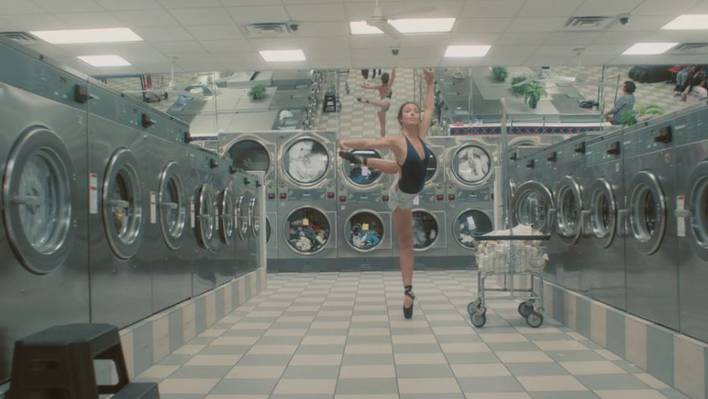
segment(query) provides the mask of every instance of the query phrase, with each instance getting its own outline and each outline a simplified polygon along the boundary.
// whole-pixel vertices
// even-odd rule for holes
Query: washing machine
[[[240,194],[236,185],[236,170],[228,159],[218,159],[218,166],[213,169],[214,176],[214,187],[216,192],[217,238],[213,256],[216,262],[216,286],[221,285],[232,280],[237,273],[237,263],[233,261],[240,256],[235,242],[238,234],[236,227],[236,202]]]
[[[393,183],[393,177],[376,170],[370,170],[365,166],[352,164],[338,157],[337,195],[338,207],[338,262],[344,269],[359,270],[389,268],[397,268],[399,263],[392,261],[393,235],[392,211],[388,207],[388,190]],[[388,151],[367,149],[352,151],[359,157],[365,159],[385,159],[390,158]]]
[[[623,149],[624,175],[623,183],[626,189],[626,211],[621,213],[620,225],[626,224],[627,237],[625,241],[625,250],[627,285],[627,310],[636,315],[674,329],[679,328],[678,283],[677,264],[678,254],[676,237],[673,233],[676,228],[675,218],[669,218],[669,210],[674,208],[676,169],[674,149],[674,138],[685,133],[686,125],[683,121],[675,124],[665,120],[658,120],[638,126],[625,132]]]
[[[708,342],[708,318],[704,305],[707,299],[706,286],[708,282],[708,223],[706,219],[708,203],[708,110],[705,106],[687,113],[683,120],[677,120],[676,135],[676,213],[679,263],[680,311],[680,329],[683,333]],[[687,124],[684,129],[680,124]]]
[[[190,225],[192,231],[190,235],[193,250],[192,255],[192,295],[197,296],[215,287],[217,283],[219,271],[219,263],[217,253],[222,247],[219,236],[219,190],[222,189],[218,170],[222,164],[219,157],[213,152],[197,147],[190,147],[189,152],[190,165],[192,170],[189,187],[190,199]]]
[[[87,98],[82,95],[88,82],[39,60],[38,55],[1,41],[0,55],[3,65],[0,69],[0,165],[2,188],[0,195],[0,254],[3,263],[0,269],[0,292],[4,293],[0,307],[0,384],[9,379],[13,345],[16,340],[54,325],[89,321],[88,233],[87,202],[88,173],[86,167],[87,145]]]
[[[581,292],[594,299],[623,310],[626,309],[626,293],[624,239],[619,227],[618,218],[619,211],[624,209],[625,188],[623,183],[622,142],[622,131],[612,134],[591,139],[587,142],[587,177],[585,187],[584,204],[586,215],[583,222],[583,234],[579,244],[583,249],[585,257],[578,259],[581,263]]]
[[[279,135],[278,146],[279,159],[278,192],[278,208],[277,212],[279,236],[278,250],[279,256],[278,265],[273,267],[280,271],[319,270],[328,270],[331,266],[331,259],[337,257],[337,231],[336,173],[336,132],[294,132]]]
[[[493,197],[495,169],[498,163],[498,136],[475,136],[474,138],[466,137],[448,137],[445,157],[446,189],[448,206],[447,214],[450,237],[447,248],[447,264],[471,267],[475,265],[474,253],[475,247],[475,237],[485,234],[494,230],[494,202]]]
[[[235,211],[236,211],[238,247],[237,252],[239,266],[238,267],[237,275],[242,275],[254,270],[259,267],[259,248],[258,246],[262,222],[258,217],[261,206],[259,198],[259,191],[262,186],[262,175],[259,177],[247,172],[238,172],[235,177],[238,194]]]
[[[150,149],[149,169],[144,170],[145,180],[148,201],[143,247],[146,252],[151,271],[152,309],[154,313],[187,299],[192,295],[192,249],[188,242],[189,230],[189,197],[188,188],[190,169],[188,154],[188,145],[164,138],[150,133],[145,139],[146,147]],[[155,122],[176,137],[189,126],[181,122],[163,117]]]
[[[264,182],[266,194],[266,202],[265,206],[266,218],[265,228],[266,232],[267,258],[273,262],[278,258],[278,229],[274,228],[277,221],[278,161],[277,138],[280,133],[260,133],[256,134],[246,133],[219,133],[218,149],[220,156],[231,158],[236,169],[248,172],[254,172],[259,171],[264,173]]]

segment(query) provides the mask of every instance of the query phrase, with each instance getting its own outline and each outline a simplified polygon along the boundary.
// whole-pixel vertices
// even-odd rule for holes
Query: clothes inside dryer
[[[348,242],[354,249],[362,251],[369,251],[375,249],[380,244],[384,234],[384,228],[381,218],[371,212],[363,211],[352,215],[348,222],[348,229],[347,234],[348,238]]]
[[[298,253],[307,254],[313,254],[323,250],[328,241],[331,231],[331,226],[329,221],[325,215],[319,210],[308,207],[295,210],[287,219],[287,232],[288,236],[287,241],[291,248]]]
[[[452,162],[452,170],[458,179],[466,183],[474,184],[482,181],[488,176],[491,170],[491,159],[488,153],[480,147],[473,145],[468,145],[461,148],[456,152]]]
[[[418,210],[412,212],[413,222],[412,230],[413,228],[414,249],[423,250],[432,246],[438,238],[439,227],[438,222],[433,215],[426,211]]]
[[[483,235],[492,231],[493,230],[492,221],[485,213],[478,210],[470,209],[460,214],[457,218],[455,226],[455,233],[456,239],[460,245],[469,248],[475,248],[475,237]]]
[[[262,171],[267,172],[270,167],[270,155],[264,146],[260,143],[254,140],[243,140],[234,144],[229,150],[229,154],[233,162],[235,168],[247,171]]]
[[[357,185],[366,186],[375,182],[381,177],[381,172],[377,170],[372,170],[363,165],[355,165],[348,162],[343,162],[342,165],[344,174],[350,182]],[[381,159],[380,154],[374,150],[354,150],[353,153],[360,158],[364,159],[368,159],[372,158],[377,159]]]
[[[291,145],[286,152],[287,160],[283,160],[287,163],[287,172],[292,179],[301,184],[312,184],[317,182],[322,179],[327,171],[329,160],[329,156],[324,146],[320,143],[311,139],[301,139]]]

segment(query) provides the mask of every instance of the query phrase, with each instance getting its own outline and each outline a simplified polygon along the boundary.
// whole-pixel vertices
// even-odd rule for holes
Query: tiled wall
[[[693,399],[708,399],[708,390],[706,384],[708,380],[708,344],[704,343],[616,309],[548,282],[544,282],[544,301],[545,313],[560,321],[584,336],[619,356],[630,361],[664,383],[674,387]]]
[[[177,305],[125,329],[120,332],[122,346],[131,380],[157,362],[182,346],[196,336],[227,315],[233,310],[265,289],[267,285],[266,267],[262,267],[257,270],[245,275],[191,300]],[[104,363],[97,365],[97,375],[100,383],[114,383],[115,377],[110,364]],[[0,386],[0,399],[5,399],[6,386]]]

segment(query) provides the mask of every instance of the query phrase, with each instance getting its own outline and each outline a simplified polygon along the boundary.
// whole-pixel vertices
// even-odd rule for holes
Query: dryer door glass
[[[361,252],[369,252],[374,250],[379,247],[384,237],[385,231],[383,222],[379,216],[372,212],[368,211],[360,211],[350,216],[345,226],[345,232],[348,244],[355,250]]]
[[[357,186],[361,186],[363,187],[368,186],[374,183],[381,177],[382,173],[377,170],[373,170],[363,165],[354,165],[349,162],[343,161],[342,164],[342,170],[344,175],[348,181]],[[354,150],[353,153],[363,159],[381,159],[380,154],[374,150]]]
[[[463,212],[457,217],[453,233],[458,243],[462,246],[468,248],[475,248],[475,238],[490,232],[493,231],[492,222],[489,216],[482,211],[470,209]]]
[[[598,179],[593,185],[590,203],[591,212],[590,217],[590,224],[593,235],[603,243],[603,247],[607,247],[611,244],[616,232],[617,216],[617,209],[613,191],[611,185],[604,179]]]
[[[511,206],[511,217],[513,225],[523,224],[531,226],[535,229],[545,234],[550,234],[552,218],[551,211],[553,208],[553,198],[549,189],[544,185],[535,181],[530,181],[520,185],[514,194]]]
[[[437,240],[439,235],[439,224],[434,215],[426,211],[420,210],[416,210],[412,212],[413,220],[413,224],[412,228],[413,230],[414,250],[421,251],[431,248]]]
[[[124,149],[119,149],[110,160],[105,177],[103,189],[103,213],[104,227],[109,244],[116,255],[123,259],[129,259],[137,253],[143,233],[143,204],[141,184],[137,170],[137,160],[131,151]]]
[[[266,219],[266,242],[267,244],[270,240],[271,234],[271,226],[270,221],[267,217]]]
[[[691,226],[692,232],[697,244],[704,249],[708,249],[708,176],[704,175],[695,180],[692,186],[689,202],[690,210],[692,215]]]
[[[661,245],[666,228],[666,200],[657,178],[650,172],[643,171],[637,174],[632,180],[630,202],[631,209],[630,214],[630,225],[633,236],[639,243],[641,253],[648,255],[657,251]]]
[[[215,238],[217,226],[217,220],[218,216],[217,211],[216,197],[214,188],[210,184],[205,184],[200,187],[197,199],[196,209],[197,229],[197,237],[201,247],[208,250],[215,250]]]
[[[270,156],[264,145],[255,140],[246,139],[237,142],[229,148],[228,152],[233,162],[233,166],[240,170],[251,171],[263,171],[267,173],[270,168]]]
[[[285,231],[289,247],[295,252],[302,255],[313,255],[320,252],[325,249],[331,235],[331,225],[329,219],[320,210],[309,207],[304,207],[294,211],[287,217]]]
[[[252,197],[250,193],[246,192],[240,196],[237,205],[238,218],[239,220],[238,224],[239,226],[238,231],[239,237],[243,240],[247,239],[251,232],[251,220],[249,212],[249,208]]]
[[[558,207],[558,211],[556,221],[556,227],[559,235],[563,238],[575,241],[579,238],[581,231],[581,227],[582,197],[579,184],[574,179],[566,176],[561,180],[560,187],[557,192],[556,202]]]
[[[229,188],[222,190],[219,197],[219,217],[220,225],[219,229],[222,242],[228,245],[233,239],[235,234],[234,221],[234,202],[232,192]]]
[[[186,208],[183,199],[183,189],[181,181],[178,175],[177,164],[174,162],[170,162],[163,171],[160,178],[160,185],[158,202],[160,211],[160,226],[163,239],[168,247],[172,249],[179,249],[179,240],[182,236],[186,220]]]
[[[456,151],[450,166],[455,177],[462,183],[472,185],[477,185],[482,183],[487,180],[491,173],[491,158],[487,151],[481,147],[474,145],[465,145]]]
[[[324,146],[318,141],[311,139],[300,139],[290,145],[285,154],[283,164],[289,177],[296,182],[305,185],[312,185],[316,184],[324,178],[327,172],[329,164],[329,156]]]
[[[72,228],[71,177],[73,169],[69,155],[63,143],[55,133],[39,129],[26,133],[17,140],[7,160],[3,187],[4,219],[9,241],[22,264],[33,273],[46,274],[61,266],[66,259],[73,243]]]

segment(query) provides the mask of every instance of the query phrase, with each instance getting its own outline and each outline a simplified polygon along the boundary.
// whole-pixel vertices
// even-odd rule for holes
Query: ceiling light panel
[[[97,67],[113,67],[130,66],[131,64],[126,60],[120,56],[116,55],[94,55],[90,56],[79,56],[78,58],[83,61],[92,66]]]
[[[383,31],[376,27],[368,25],[365,21],[350,21],[350,29],[352,35],[364,35],[379,34],[383,34]]]
[[[413,19],[402,19],[388,20],[389,24],[390,24],[401,33],[425,33],[446,32],[450,32],[453,28],[455,22],[455,18],[417,18]]]
[[[264,50],[258,51],[266,62],[292,62],[305,61],[306,59],[304,52],[300,49],[293,50]]]
[[[447,47],[445,54],[445,58],[465,58],[484,57],[492,47],[489,45],[452,45]]]
[[[632,46],[623,52],[623,55],[655,55],[662,54],[678,44],[677,42],[645,42],[643,43],[637,43]]]
[[[708,14],[688,14],[684,15],[681,15],[670,22],[660,29],[667,30],[708,30]]]
[[[105,29],[89,29],[67,30],[37,31],[31,31],[30,33],[51,44],[103,43],[116,42],[131,42],[140,41],[144,40],[129,28],[107,28]]]

